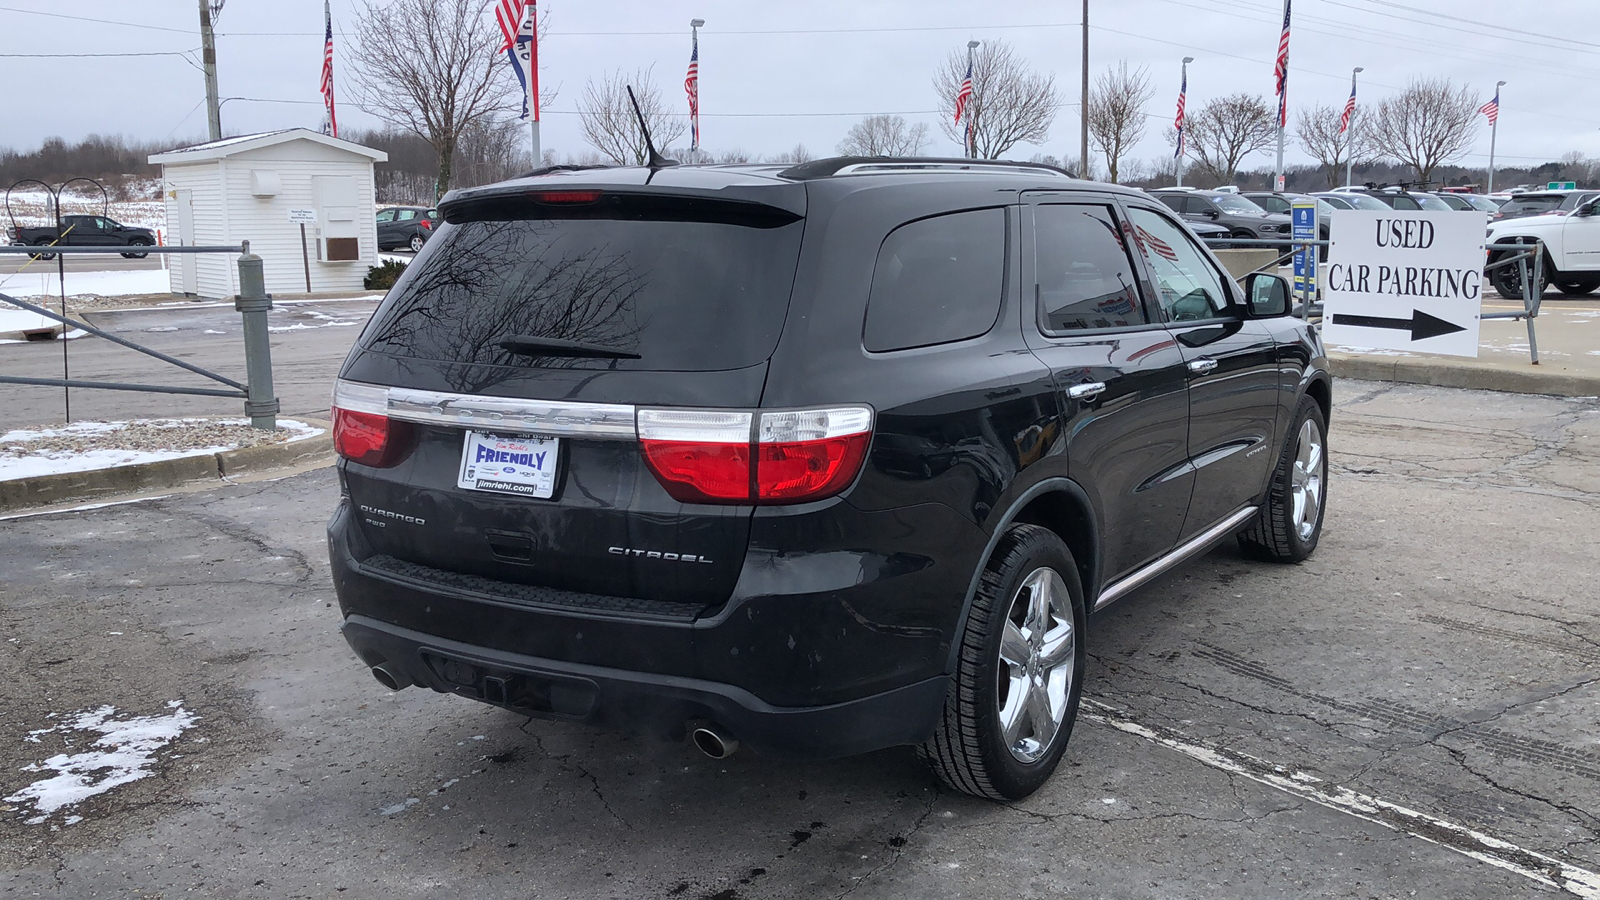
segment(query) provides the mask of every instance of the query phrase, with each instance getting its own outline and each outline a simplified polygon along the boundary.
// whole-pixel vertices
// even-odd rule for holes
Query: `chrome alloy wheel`
[[[1072,603],[1066,584],[1053,568],[1041,567],[1026,576],[1013,598],[1005,622],[999,650],[1000,664],[997,680],[999,719],[1005,743],[1014,758],[1024,763],[1034,763],[1044,756],[1063,724],[1076,666],[1076,639]]]
[[[1323,498],[1326,462],[1322,433],[1317,423],[1307,418],[1298,434],[1296,453],[1291,473],[1292,523],[1298,537],[1302,542],[1310,540],[1317,528]]]

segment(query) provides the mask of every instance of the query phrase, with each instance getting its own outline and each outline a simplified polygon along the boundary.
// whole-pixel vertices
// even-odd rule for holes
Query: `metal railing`
[[[1487,244],[1486,249],[1491,259],[1497,252],[1502,256],[1484,266],[1484,275],[1502,268],[1517,266],[1521,297],[1501,295],[1504,300],[1522,300],[1524,310],[1516,312],[1486,312],[1479,315],[1480,320],[1525,320],[1527,329],[1531,365],[1539,365],[1535,320],[1539,315],[1545,279],[1543,244],[1537,241],[1530,243],[1499,242]],[[1238,239],[1218,237],[1203,239],[1214,249],[1276,249],[1289,245],[1291,249],[1250,271],[1274,273],[1291,260],[1302,247],[1316,255],[1316,249],[1332,246],[1330,241]],[[1296,311],[1301,319],[1321,322],[1323,308],[1319,290],[1312,292],[1307,285],[1296,298],[1300,301]]]
[[[253,427],[274,430],[281,404],[274,394],[267,315],[272,308],[272,297],[265,292],[263,260],[250,252],[248,241],[236,246],[186,246],[140,247],[138,252],[170,255],[191,254],[240,253],[237,263],[240,290],[235,299],[235,309],[241,313],[247,378],[243,383],[128,340],[67,316],[64,301],[61,313],[0,293],[0,301],[96,336],[224,385],[222,389],[72,379],[65,365],[65,343],[62,378],[38,378],[0,374],[0,384],[97,389],[221,397],[243,399],[245,413]],[[125,246],[47,246],[0,245],[0,254],[25,254],[37,258],[47,252],[62,255],[125,253]],[[65,296],[65,268],[57,269]]]

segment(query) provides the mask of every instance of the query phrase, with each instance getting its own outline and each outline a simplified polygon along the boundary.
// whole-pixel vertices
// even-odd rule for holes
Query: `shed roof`
[[[186,164],[220,159],[240,153],[297,140],[308,140],[336,149],[367,157],[374,162],[385,162],[388,158],[387,153],[333,137],[305,128],[294,128],[233,137],[152,155],[147,160],[153,164]]]

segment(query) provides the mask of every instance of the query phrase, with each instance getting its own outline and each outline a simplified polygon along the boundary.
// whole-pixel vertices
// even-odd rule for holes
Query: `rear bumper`
[[[681,735],[687,723],[700,721],[717,723],[759,754],[783,758],[822,759],[852,755],[892,746],[918,743],[929,738],[945,698],[947,678],[940,676],[856,700],[825,706],[796,708],[771,706],[739,687],[678,676],[629,671],[531,657],[442,639],[354,614],[345,619],[340,630],[355,651],[369,666],[383,665],[397,680],[461,695],[534,716],[578,721],[621,729],[650,731],[671,736]]]

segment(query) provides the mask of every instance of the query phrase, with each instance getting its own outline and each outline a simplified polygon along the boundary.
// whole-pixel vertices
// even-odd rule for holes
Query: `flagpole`
[[[1176,187],[1183,187],[1183,163],[1184,137],[1182,129],[1186,126],[1186,111],[1184,112],[1185,120],[1179,126],[1177,155],[1176,162]],[[1180,93],[1180,109],[1186,109],[1187,67],[1188,63],[1194,61],[1194,57],[1184,57],[1182,61],[1182,71]]]
[[[968,52],[968,78],[972,80],[972,92],[967,101],[967,122],[964,136],[965,154],[966,158],[973,159],[977,157],[973,124],[974,117],[976,113],[976,80],[973,76],[975,50],[981,43],[975,40],[969,40],[967,44]]]
[[[535,168],[540,167],[542,159],[541,129],[538,90],[538,67],[536,3],[530,0],[524,10],[524,25],[531,34],[527,87],[529,94],[532,163]]]
[[[694,100],[691,112],[693,118],[691,130],[691,161],[698,161],[698,154],[700,147],[699,120],[699,84],[698,61],[698,28],[705,24],[705,20],[701,18],[695,18],[691,20],[692,40],[692,61],[695,65]]]
[[[1353,159],[1356,143],[1356,118],[1359,111],[1357,106],[1352,105],[1348,126],[1349,138],[1347,144],[1347,170],[1346,187],[1353,186]],[[1356,96],[1357,76],[1365,69],[1362,67],[1354,67],[1352,75],[1352,90],[1351,97],[1353,103]]]
[[[1493,192],[1495,165],[1495,156],[1498,122],[1498,100],[1500,89],[1508,82],[1501,81],[1497,82],[1495,97],[1496,113],[1494,120],[1491,124],[1491,145],[1486,194]]]
[[[1280,83],[1277,146],[1274,185],[1274,191],[1281,191],[1285,189],[1284,168],[1285,140],[1285,130],[1287,110],[1287,83],[1288,79],[1287,48],[1286,46],[1281,48],[1282,72]],[[1290,10],[1290,0],[1285,0],[1284,33],[1281,38],[1281,42],[1286,45],[1288,38]]]

